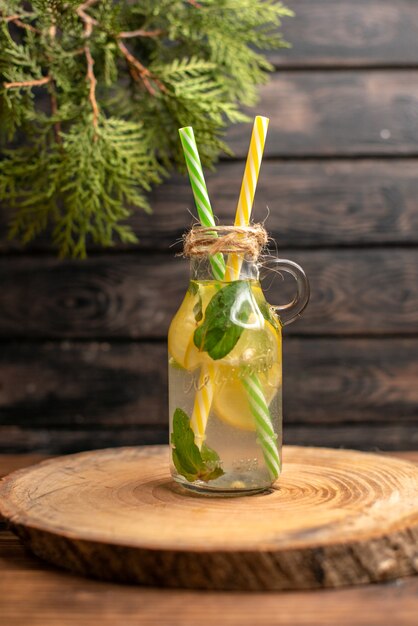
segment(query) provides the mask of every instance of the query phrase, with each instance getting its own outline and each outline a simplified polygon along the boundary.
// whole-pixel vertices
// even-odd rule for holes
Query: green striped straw
[[[250,409],[255,419],[256,430],[266,464],[272,479],[276,479],[280,473],[280,459],[276,442],[277,437],[273,428],[269,408],[264,396],[261,384],[257,376],[254,374],[243,380],[243,385],[247,393],[250,405]],[[198,213],[202,226],[209,227],[216,225],[205,182],[202,168],[192,127],[179,128],[179,133],[183,149],[192,189]],[[210,258],[214,277],[218,280],[224,280],[226,267],[223,255],[220,253]],[[212,235],[217,236],[216,231]]]
[[[254,418],[258,437],[263,453],[264,459],[273,480],[279,477],[281,464],[276,442],[277,436],[274,431],[271,420],[269,408],[264,396],[261,384],[256,374],[252,374],[242,380],[243,385],[246,391],[249,400],[250,408]]]
[[[212,209],[209,199],[203,172],[192,126],[179,129],[179,134],[183,149],[193,194],[200,221],[203,227],[209,227],[216,226]],[[210,258],[211,265],[215,279],[223,281],[226,267],[223,254],[219,253]],[[216,231],[212,234],[217,237]]]

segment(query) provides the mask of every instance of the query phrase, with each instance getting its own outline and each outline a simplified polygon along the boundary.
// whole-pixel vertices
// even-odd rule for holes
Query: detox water
[[[180,307],[171,324],[168,338],[169,360],[169,392],[171,469],[174,479],[190,489],[206,492],[242,493],[262,490],[270,486],[279,475],[282,437],[282,384],[281,323],[267,303],[258,280],[242,280],[227,282],[208,280],[193,280]]]

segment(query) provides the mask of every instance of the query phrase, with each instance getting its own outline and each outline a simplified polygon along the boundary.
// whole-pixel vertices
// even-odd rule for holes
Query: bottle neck
[[[205,256],[206,257],[192,257],[190,263],[190,279],[199,281],[208,280],[213,280],[214,278],[212,266],[209,257]],[[235,278],[241,280],[259,280],[259,268],[256,262],[244,258],[241,260],[239,277]],[[227,257],[224,262],[228,262]]]

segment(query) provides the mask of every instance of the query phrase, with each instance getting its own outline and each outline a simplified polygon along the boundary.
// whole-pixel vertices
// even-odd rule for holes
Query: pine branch
[[[151,96],[156,96],[156,91],[152,84],[153,81],[158,86],[161,91],[165,90],[164,84],[150,72],[128,49],[122,41],[118,41],[118,47],[130,67],[134,80],[142,80],[143,83],[146,89]]]
[[[177,131],[180,126],[193,125],[198,142],[201,159],[205,166],[213,167],[221,151],[231,153],[222,138],[227,124],[248,120],[239,107],[256,102],[259,84],[265,82],[272,68],[261,51],[286,46],[279,34],[281,19],[292,13],[279,2],[272,0],[146,0],[139,2],[107,0],[0,0],[0,196],[12,211],[10,235],[27,243],[47,229],[61,256],[85,257],[89,241],[108,247],[117,239],[133,244],[137,239],[126,221],[135,210],[151,211],[145,194],[174,167],[183,170],[184,162]]]
[[[33,79],[24,81],[8,82],[4,82],[3,85],[5,89],[17,88],[24,87],[33,87],[45,85],[51,81],[51,76],[47,76],[39,79]]]
[[[123,31],[117,34],[117,37],[121,39],[131,38],[138,37],[153,38],[161,36],[165,32],[161,29],[157,29],[152,31],[148,31],[141,29],[130,31]]]
[[[93,113],[93,126],[96,130],[98,124],[99,110],[96,98],[96,89],[97,81],[93,70],[94,62],[89,46],[86,45],[84,49],[86,59],[87,63],[87,79],[89,83],[89,98],[91,106]],[[96,135],[94,135],[94,139],[96,139]]]
[[[16,26],[34,33],[40,34],[41,31],[30,24],[28,24],[24,22],[20,19],[21,15],[18,14],[16,15],[2,17],[2,20],[6,23],[13,22]]]
[[[99,22],[94,18],[89,15],[85,10],[92,6],[99,0],[88,0],[80,5],[77,9],[77,14],[84,23],[84,37],[89,38],[93,31],[93,27],[99,25]]]

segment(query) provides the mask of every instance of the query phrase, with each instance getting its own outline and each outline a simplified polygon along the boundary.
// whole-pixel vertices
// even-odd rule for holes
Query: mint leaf
[[[192,295],[196,295],[199,291],[199,286],[197,282],[195,281],[190,281],[188,288],[188,292]]]
[[[206,467],[206,473],[204,474],[205,478],[200,478],[207,481],[215,479],[219,477],[224,474],[224,472],[218,463],[220,463],[219,456],[216,451],[209,447],[205,444],[202,445],[201,454],[202,459],[205,463]]]
[[[206,309],[203,323],[197,328],[194,334],[194,342],[199,351],[206,351],[213,360],[218,360],[226,356],[234,347],[238,341],[244,329],[244,325],[247,321],[252,310],[257,306],[247,281],[234,281],[221,289],[212,297]]]
[[[197,474],[201,467],[202,461],[200,452],[194,441],[194,434],[190,426],[190,420],[185,412],[178,408],[174,411],[173,424],[173,432],[171,436],[171,442],[175,447],[176,458],[180,466],[190,475]],[[174,462],[174,454],[173,459]]]
[[[214,480],[218,478],[224,474],[224,472],[221,467],[217,467],[212,470],[209,470],[200,474],[199,476],[200,480],[207,482]]]
[[[193,312],[195,319],[196,322],[200,322],[203,318],[202,299],[202,298],[199,291],[197,301],[194,306],[193,308]]]
[[[197,296],[197,300],[193,308],[193,312],[196,322],[200,322],[203,318],[203,306],[202,299],[200,291],[200,285],[195,281],[190,281],[188,289],[188,293],[193,296]]]
[[[169,360],[169,366],[174,369],[182,371],[188,371],[172,357],[170,357]]]
[[[270,305],[265,301],[257,302],[259,308],[265,320],[269,321],[276,330],[281,330],[281,324],[279,319]]]
[[[218,453],[204,443],[203,444],[201,450],[201,456],[204,462],[210,464],[214,466],[219,463],[219,457]]]
[[[194,482],[196,479],[196,473],[191,473],[189,472],[183,467],[181,459],[178,454],[176,449],[172,449],[172,457],[174,465],[179,474],[183,476],[190,482]]]
[[[200,479],[206,482],[217,478],[225,473],[220,466],[219,455],[213,450],[204,444],[201,452],[194,442],[194,433],[190,426],[190,421],[188,416],[182,409],[178,408],[174,411],[173,422],[173,431],[171,435],[172,453],[173,462],[179,474],[183,476],[190,482]]]

